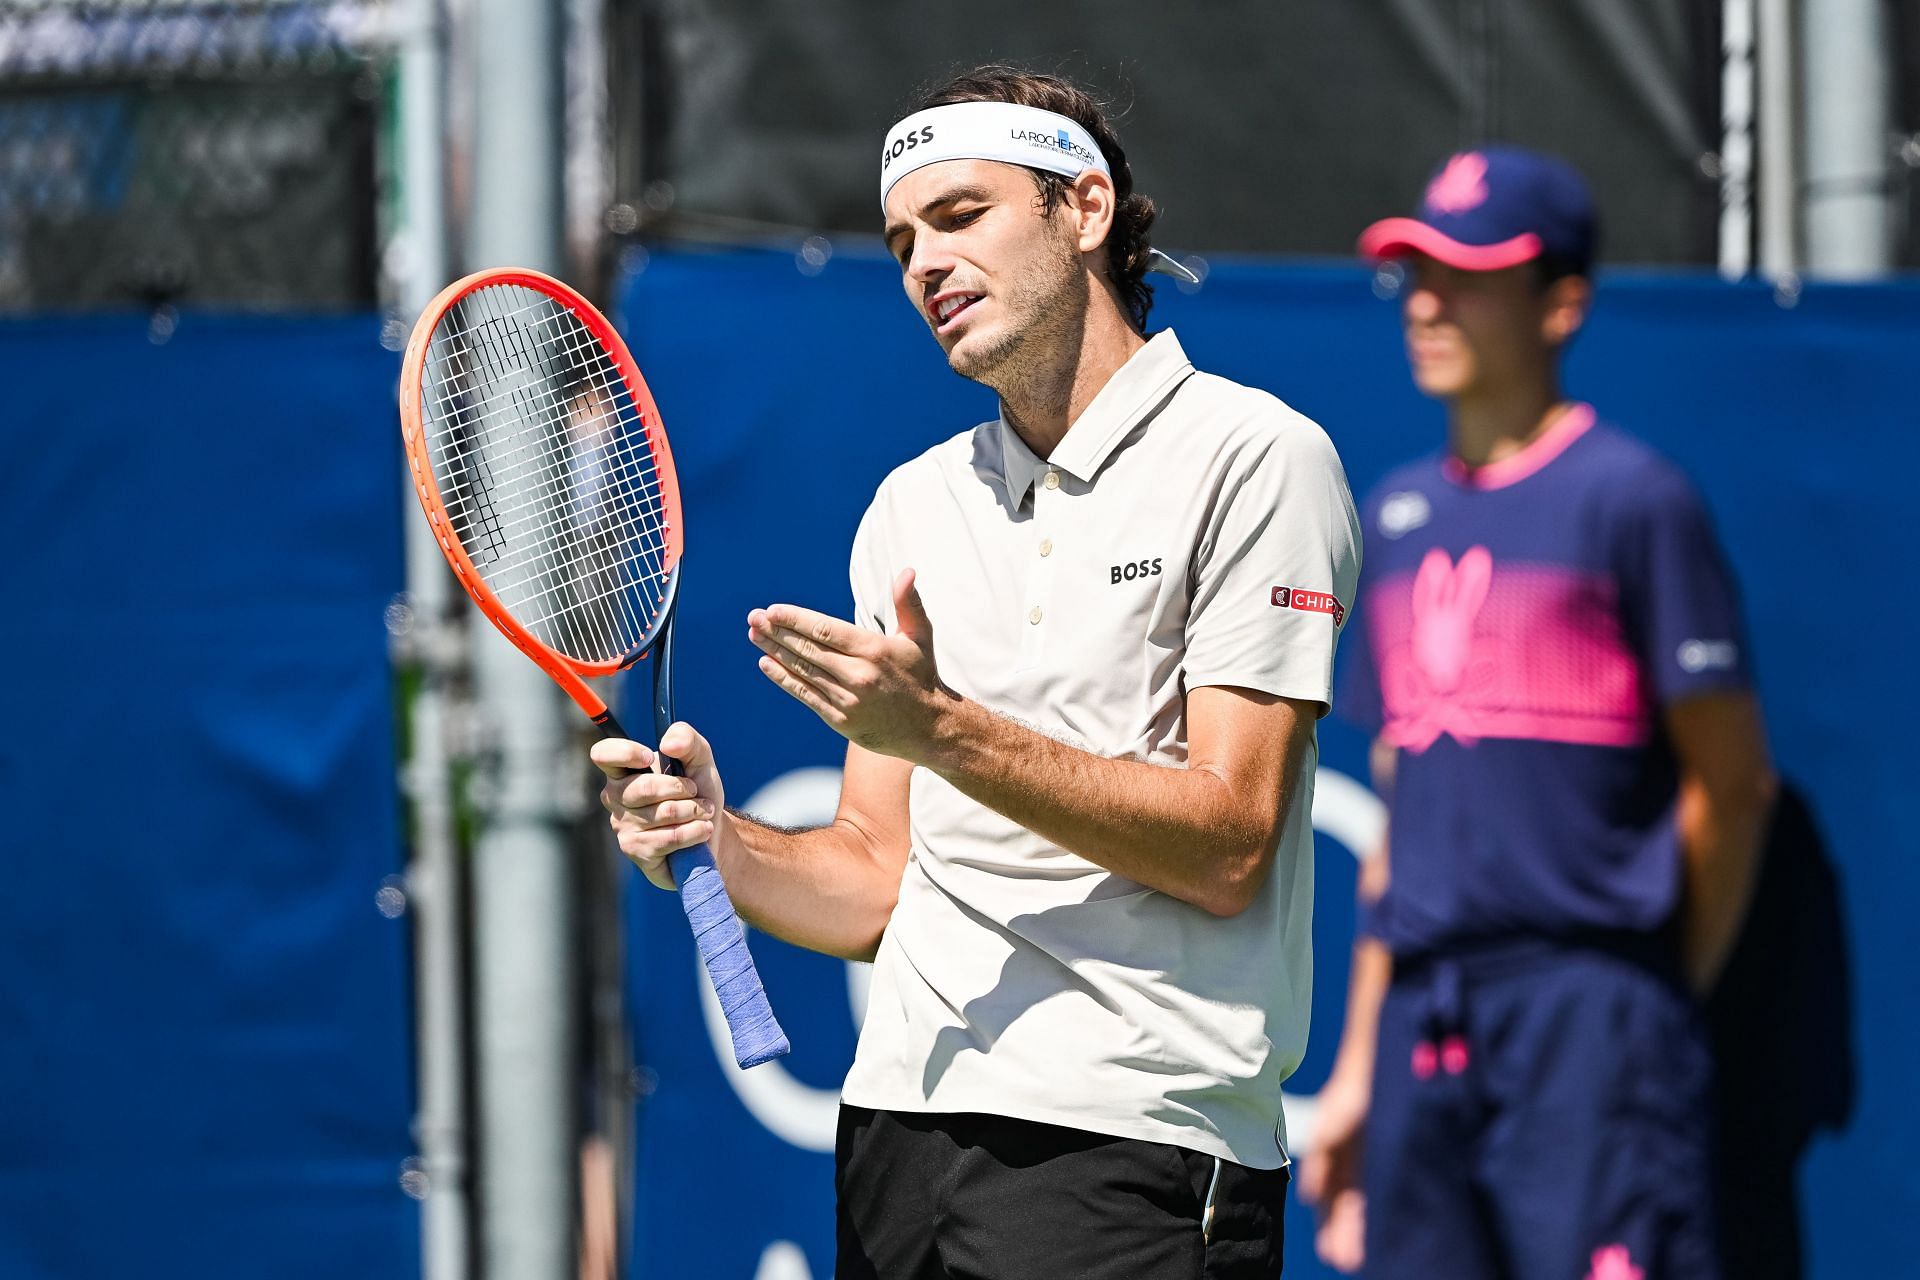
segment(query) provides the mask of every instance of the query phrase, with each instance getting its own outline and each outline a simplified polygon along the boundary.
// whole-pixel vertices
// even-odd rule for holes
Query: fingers
[[[759,659],[759,670],[772,682],[811,710],[831,727],[838,731],[847,724],[847,716],[816,687],[771,656],[764,656]]]
[[[709,799],[696,797],[660,801],[652,804],[609,806],[610,823],[617,831],[626,825],[644,830],[710,820],[715,816],[715,807]]]
[[[714,823],[701,819],[658,826],[643,825],[638,822],[615,817],[610,820],[621,852],[641,870],[651,882],[662,888],[671,889],[676,887],[666,862],[673,852],[711,841]]]
[[[664,801],[694,798],[699,794],[696,786],[689,778],[647,771],[615,775],[603,786],[601,796],[603,805],[611,812],[627,811],[654,806]]]
[[[677,761],[689,772],[712,767],[715,762],[711,744],[685,721],[676,721],[661,736],[659,752]]]
[[[675,851],[713,840],[719,808],[714,800],[699,794],[691,778],[643,771],[611,779],[603,786],[601,798],[620,849],[656,886],[671,890],[675,885],[666,859]]]
[[[801,651],[803,656],[818,661],[830,654],[860,655],[865,652],[874,635],[852,623],[812,610],[785,604],[776,604],[751,612],[748,619],[750,630],[771,632],[782,630],[793,633],[796,642],[804,641],[814,648],[810,651]]]
[[[666,859],[674,852],[713,840],[722,819],[723,790],[712,747],[706,739],[685,722],[676,722],[663,732],[657,750],[626,739],[608,739],[592,745],[589,758],[607,775],[600,797],[620,849],[656,886],[670,890],[676,887]],[[662,766],[672,760],[685,768],[668,773]]]
[[[843,641],[855,649],[843,649],[822,641],[813,634],[802,630],[773,623],[766,611],[755,610],[749,617],[749,639],[758,647],[776,659],[793,666],[792,658],[804,663],[803,674],[819,672],[835,679],[846,679],[853,675],[859,662],[870,655],[868,649],[872,637],[867,632],[859,632]]]
[[[1358,1167],[1357,1150],[1350,1137],[1332,1141],[1322,1134],[1311,1153],[1301,1160],[1297,1190],[1302,1201],[1325,1211],[1333,1199],[1355,1184]]]
[[[910,568],[901,571],[893,586],[897,631],[922,649],[930,649],[932,641],[932,626],[917,590],[915,571]]]
[[[627,739],[609,738],[594,743],[590,749],[590,759],[610,779],[617,779],[627,774],[650,768],[654,761],[654,753],[644,745]]]
[[[847,722],[844,712],[858,700],[850,687],[860,679],[862,668],[871,664],[852,654],[847,646],[863,649],[875,638],[855,626],[813,611],[789,605],[775,605],[749,612],[749,638],[763,654],[758,667],[767,678],[836,729]]]
[[[1348,1189],[1337,1193],[1318,1226],[1315,1237],[1316,1252],[1327,1265],[1342,1273],[1354,1273],[1361,1269],[1365,1261],[1365,1202],[1363,1194],[1356,1190]]]
[[[639,842],[650,847],[655,843],[681,841],[671,847],[678,848],[701,842],[711,835],[715,810],[710,801],[696,800],[663,801],[660,805],[623,810],[610,814],[610,825],[618,835],[634,834],[660,837]]]
[[[711,841],[714,833],[714,822],[702,820],[661,827],[640,828],[625,826],[614,819],[618,847],[655,886],[669,890],[676,888],[668,859],[674,852]]]
[[[852,688],[859,674],[841,665],[849,660],[837,655],[827,664],[812,657],[822,652],[818,645],[791,631],[777,629],[768,634],[750,633],[750,638],[766,657],[803,681],[826,701],[843,710],[852,706],[857,700]]]

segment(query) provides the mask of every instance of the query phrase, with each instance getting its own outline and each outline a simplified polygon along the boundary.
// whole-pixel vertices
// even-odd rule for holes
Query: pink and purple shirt
[[[1679,772],[1659,712],[1674,700],[1749,684],[1734,584],[1702,504],[1682,472],[1641,442],[1596,421],[1591,406],[1575,404],[1519,455],[1470,471],[1443,453],[1393,471],[1370,495],[1361,513],[1369,547],[1337,705],[1342,714],[1400,749],[1391,804],[1391,886],[1368,925],[1399,956],[1424,954],[1459,943],[1505,938],[1654,933],[1667,925],[1677,905],[1681,870],[1673,810]]]

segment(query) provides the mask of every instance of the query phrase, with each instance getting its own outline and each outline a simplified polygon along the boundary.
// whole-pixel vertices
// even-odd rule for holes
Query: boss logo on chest
[[[1158,576],[1162,574],[1162,557],[1152,557],[1110,567],[1110,583],[1117,584],[1142,578]]]

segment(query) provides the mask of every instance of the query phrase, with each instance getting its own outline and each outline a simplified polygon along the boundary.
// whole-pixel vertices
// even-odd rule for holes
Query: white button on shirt
[[[933,625],[940,677],[964,696],[1096,755],[1181,767],[1187,761],[1185,691],[1201,685],[1228,685],[1327,704],[1338,627],[1333,616],[1272,603],[1323,592],[1350,608],[1359,561],[1359,527],[1340,462],[1323,431],[1270,395],[1194,370],[1171,332],[1161,332],[1116,373],[1045,461],[1002,422],[983,423],[895,470],[881,486],[856,535],[850,572],[860,624],[892,631],[891,581],[910,566]],[[983,807],[928,770],[913,771],[910,800],[911,857],[876,963],[866,1022],[842,1097],[854,1105],[902,1111],[987,1112],[1179,1146],[1265,1169],[1285,1162],[1279,1088],[1304,1053],[1310,984],[1312,754],[1308,755],[1269,880],[1247,911],[1226,920],[1110,872]]]

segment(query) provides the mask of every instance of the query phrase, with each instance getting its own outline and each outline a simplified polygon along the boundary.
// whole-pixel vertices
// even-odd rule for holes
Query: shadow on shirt
[[[937,1033],[922,1070],[922,1097],[931,1099],[957,1058],[964,1053],[991,1053],[1009,1027],[1050,1000],[1069,993],[1092,1001],[1127,1023],[1132,1041],[1124,1050],[1115,1045],[1111,1064],[1141,1074],[1169,1077],[1162,1094],[1175,1107],[1218,1093],[1218,1082],[1165,1047],[1164,1028],[1146,1025],[1115,1001],[1104,982],[1093,980],[1046,949],[1041,921],[1058,912],[1073,912],[1084,929],[1090,913],[1125,913],[1156,892],[1112,874],[1101,877],[1088,898],[1013,917],[1004,925],[955,897],[952,901],[979,929],[1004,937],[1010,950],[993,985],[954,1010],[962,1025],[944,1025]],[[1179,934],[1150,937],[1121,933],[1116,915],[1112,937],[1126,937],[1138,945],[1127,947],[1128,959],[1147,971],[1172,972],[1179,963]],[[1196,974],[1183,974],[1183,987],[1199,998],[1241,1008],[1250,1000],[1244,973],[1221,972],[1210,983],[1198,983]],[[912,954],[902,951],[908,965],[916,964]]]
[[[1781,789],[1748,922],[1706,1012],[1717,1065],[1717,1154],[1724,1275],[1759,1280],[1799,1280],[1805,1271],[1797,1168],[1817,1129],[1842,1129],[1851,1115],[1855,1096],[1852,987],[1838,875],[1815,816],[1802,793],[1789,782]]]

